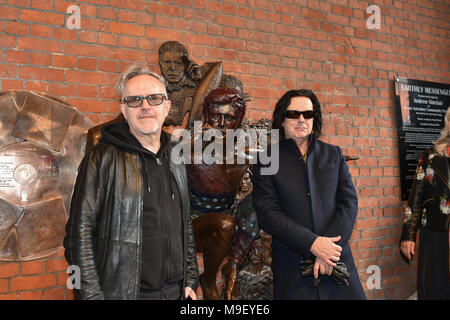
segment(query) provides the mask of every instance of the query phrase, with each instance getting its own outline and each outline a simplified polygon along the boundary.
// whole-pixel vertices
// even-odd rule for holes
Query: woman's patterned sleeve
[[[425,181],[425,174],[427,167],[427,161],[426,161],[428,153],[423,153],[420,158],[418,166],[416,172],[416,176],[411,189],[407,205],[404,211],[404,219],[402,228],[401,241],[407,240],[414,241],[416,240],[416,235],[419,222],[421,218],[423,205],[423,193]]]

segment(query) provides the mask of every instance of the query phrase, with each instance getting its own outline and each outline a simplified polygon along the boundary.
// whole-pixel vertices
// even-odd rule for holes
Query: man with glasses
[[[132,66],[122,76],[117,87],[122,102],[120,108],[126,122],[108,124],[102,127],[100,141],[85,157],[81,163],[71,202],[70,215],[66,228],[67,234],[64,240],[66,258],[71,265],[77,265],[81,271],[81,285],[76,291],[77,298],[86,299],[174,299],[187,298],[196,299],[195,291],[198,281],[198,269],[190,214],[190,208],[185,167],[170,162],[170,153],[173,146],[162,127],[172,103],[168,99],[163,78],[144,67]]]

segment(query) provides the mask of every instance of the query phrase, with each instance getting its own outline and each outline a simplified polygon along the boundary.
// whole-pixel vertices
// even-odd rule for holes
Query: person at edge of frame
[[[400,242],[400,252],[408,262],[413,259],[416,252],[416,240],[417,232],[420,226],[417,286],[417,296],[419,300],[450,300],[450,234],[449,230],[450,216],[450,191],[449,186],[450,148],[450,108],[448,108],[445,117],[445,126],[433,147],[426,150],[422,153],[417,167],[416,174],[404,212],[404,217]]]
[[[92,151],[87,154],[81,162],[71,202],[70,215],[66,227],[66,235],[64,240],[65,256],[70,265],[77,265],[81,271],[81,282],[75,296],[80,299],[121,299],[170,300],[186,298],[196,299],[195,291],[198,284],[198,268],[191,219],[186,173],[184,165],[176,165],[170,161],[170,152],[173,147],[167,134],[162,131],[162,126],[171,106],[162,77],[143,66],[132,65],[121,77],[117,86],[121,102],[120,109],[126,121],[107,125],[101,128],[102,137]]]

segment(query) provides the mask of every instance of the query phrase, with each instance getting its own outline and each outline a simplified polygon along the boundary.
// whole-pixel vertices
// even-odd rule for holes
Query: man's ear
[[[122,114],[125,119],[126,120],[127,120],[126,109],[126,108],[125,104],[121,103],[120,106],[120,110]]]
[[[167,100],[167,105],[165,106],[166,110],[166,118],[169,113],[171,106],[171,100]]]

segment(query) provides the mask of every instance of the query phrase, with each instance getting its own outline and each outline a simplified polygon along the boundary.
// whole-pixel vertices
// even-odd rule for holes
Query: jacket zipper
[[[136,279],[136,299],[139,299],[140,291],[141,266],[142,248],[142,236],[143,214],[143,201],[144,195],[143,197],[144,189],[144,180],[141,180],[140,189],[141,197],[140,201],[139,222],[139,227],[138,225],[139,231],[138,256],[137,260],[138,272]],[[142,158],[141,161],[138,160],[138,163],[141,162],[141,166],[146,164],[142,162],[146,160]],[[142,170],[144,168],[141,168],[141,172]]]
[[[167,265],[167,271],[166,269],[167,275],[167,279],[169,278],[171,266],[171,244],[169,232],[168,228],[167,213],[167,208],[163,198],[162,195],[166,186],[162,178],[162,177],[161,173],[159,177],[160,178],[160,182],[163,187],[163,191],[162,189],[160,195],[160,200],[162,204],[163,208],[163,214],[164,226],[167,238],[168,248],[168,257],[169,257]],[[161,166],[161,161],[157,156],[156,161],[158,166]],[[164,167],[163,170],[164,170],[168,169]],[[166,172],[163,173],[166,174]]]
[[[175,182],[179,189],[181,201],[182,226],[183,238],[183,299],[184,297],[184,288],[186,287],[187,267],[187,261],[188,257],[187,256],[188,236],[185,228],[187,228],[187,221],[188,217],[186,216],[191,213],[187,209],[188,204],[190,200],[185,196],[188,194],[188,190],[186,189],[187,185],[187,181],[183,181],[184,176],[182,175],[183,171],[180,167],[176,166],[171,162],[169,162],[169,166],[171,173],[173,170],[174,178]]]

